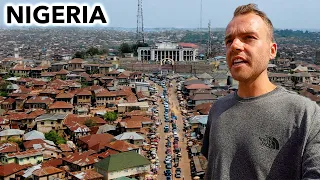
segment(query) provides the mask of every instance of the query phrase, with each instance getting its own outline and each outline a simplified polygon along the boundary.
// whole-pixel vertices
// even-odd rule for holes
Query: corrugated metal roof
[[[8,130],[4,130],[0,132],[0,136],[6,136],[19,135],[23,135],[25,131],[24,130],[14,129],[6,129]]]
[[[36,122],[46,120],[61,120],[66,119],[64,118],[68,115],[66,114],[44,114],[40,116],[35,119]]]
[[[142,140],[145,138],[135,132],[126,132],[124,133],[123,133],[119,135],[114,137],[115,139],[120,140],[127,140],[129,139],[132,140],[130,139],[135,140]]]

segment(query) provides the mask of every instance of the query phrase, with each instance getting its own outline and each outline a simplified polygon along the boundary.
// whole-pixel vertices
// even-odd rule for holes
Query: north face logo
[[[279,144],[278,140],[273,137],[267,136],[263,137],[259,137],[259,138],[261,145],[265,146],[272,149],[279,150]]]

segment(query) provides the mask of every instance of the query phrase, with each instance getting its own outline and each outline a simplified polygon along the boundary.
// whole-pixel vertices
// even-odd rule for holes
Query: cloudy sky
[[[319,13],[320,4],[320,0],[236,0],[202,0],[202,27],[205,28],[211,19],[211,27],[216,28],[224,28],[232,17],[234,9],[238,6],[252,2],[257,4],[260,9],[267,13],[276,28],[301,29],[320,29],[320,17]],[[200,28],[200,5],[201,0],[143,0],[143,5],[144,25],[146,28],[165,27],[188,28]],[[136,27],[137,4],[137,0],[95,0],[94,2],[102,3],[109,17],[109,27],[121,27],[132,28]],[[16,0],[13,2],[17,3],[27,2],[33,4],[42,2],[49,3],[68,2],[85,3],[92,5],[93,0],[41,0]],[[0,14],[4,15],[4,10],[5,4],[14,1],[10,0],[0,0]],[[0,23],[3,27],[4,22],[4,18],[0,18]]]

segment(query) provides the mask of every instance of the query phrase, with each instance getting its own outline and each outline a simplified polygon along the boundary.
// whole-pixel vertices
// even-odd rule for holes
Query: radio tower
[[[209,19],[208,28],[208,40],[207,44],[208,42],[207,47],[207,58],[211,58],[212,54],[212,39],[211,26],[211,22]]]
[[[142,2],[142,0],[138,0],[138,4],[137,17],[137,30],[136,35],[138,37],[136,37],[138,45],[140,43],[144,43],[144,34],[143,19]]]

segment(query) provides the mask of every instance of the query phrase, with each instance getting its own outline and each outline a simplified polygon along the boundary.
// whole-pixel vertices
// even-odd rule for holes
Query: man
[[[248,4],[237,8],[234,13],[234,17],[227,26],[225,42],[227,63],[232,76],[235,80],[239,81],[239,86],[237,91],[222,98],[212,105],[209,115],[203,142],[202,153],[208,160],[208,164],[206,172],[206,179],[218,180],[237,179],[243,180],[248,179],[282,179],[286,180],[299,179],[320,179],[320,113],[319,106],[314,102],[293,92],[287,90],[280,86],[276,86],[269,81],[267,71],[268,61],[276,57],[277,47],[273,37],[273,26],[268,17],[253,4]]]

